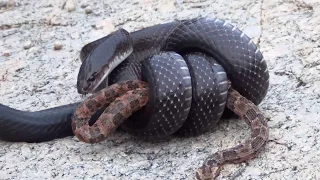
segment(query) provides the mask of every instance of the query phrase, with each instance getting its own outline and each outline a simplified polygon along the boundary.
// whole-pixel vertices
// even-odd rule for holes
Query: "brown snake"
[[[266,120],[262,113],[258,108],[258,107],[244,97],[240,95],[237,91],[229,87],[227,103],[227,107],[240,117],[240,119],[245,121],[249,125],[251,129],[251,138],[240,144],[234,147],[216,152],[208,157],[200,168],[196,171],[196,179],[212,179],[218,176],[220,172],[222,166],[226,163],[240,163],[246,161],[255,157],[263,148],[268,140],[269,132]]]
[[[114,84],[92,95],[81,104],[73,116],[72,127],[75,135],[82,141],[89,143],[96,143],[104,140],[121,125],[121,123],[133,113],[145,105],[148,100],[148,93],[149,91],[148,84],[142,81],[135,80],[133,81],[127,81]],[[200,168],[196,172],[196,179],[215,179],[219,174],[222,166],[227,163],[238,163],[246,161],[253,158],[262,150],[266,143],[269,135],[267,123],[263,115],[256,105],[255,105],[229,86],[227,105],[227,107],[234,112],[251,127],[251,138],[247,140],[243,143],[231,148],[219,151],[208,157]],[[106,106],[108,106],[94,124],[90,126],[89,121],[91,117],[97,111]]]
[[[78,108],[75,112],[72,121],[72,128],[76,136],[82,141],[89,143],[95,143],[100,142],[106,139],[110,133],[114,132],[124,120],[128,118],[132,113],[138,110],[145,105],[148,99],[148,88],[147,83],[140,81],[126,81],[111,85],[107,88],[103,89],[87,98]],[[89,124],[89,120],[99,109],[108,106],[101,115],[91,127]]]

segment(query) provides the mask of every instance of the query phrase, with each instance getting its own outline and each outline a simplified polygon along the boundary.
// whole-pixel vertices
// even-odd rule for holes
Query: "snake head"
[[[132,39],[127,31],[123,29],[119,29],[105,37],[91,43],[88,45],[93,45],[95,48],[89,52],[89,54],[84,58],[79,71],[78,76],[77,83],[77,87],[78,93],[82,94],[86,94],[91,93],[105,80],[112,71],[115,68],[122,62],[132,53],[133,49],[133,43]],[[93,44],[97,42],[97,45]]]

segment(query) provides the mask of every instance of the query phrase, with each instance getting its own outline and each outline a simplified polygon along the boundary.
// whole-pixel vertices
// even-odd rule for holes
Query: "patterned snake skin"
[[[74,132],[77,137],[82,141],[90,143],[96,143],[106,139],[110,133],[114,132],[123,121],[129,117],[132,113],[138,110],[145,105],[148,99],[148,88],[147,83],[140,81],[141,82],[135,81],[130,81],[126,82],[122,82],[112,85],[108,88],[102,90],[86,99],[78,108],[73,117],[72,126]],[[89,125],[89,121],[92,116],[101,108],[105,109],[101,116],[99,117],[93,125]],[[107,106],[107,108],[103,108]]]
[[[221,117],[226,106],[251,126],[252,134],[251,138],[244,143],[230,149],[217,152],[208,158],[196,174],[196,179],[211,179],[217,177],[223,164],[241,162],[254,157],[264,146],[268,138],[268,129],[264,117],[256,106],[261,102],[267,92],[269,77],[267,67],[262,55],[254,43],[240,30],[224,21],[216,19],[198,18],[153,26],[130,34],[122,29],[108,36],[84,46],[81,52],[82,65],[78,77],[78,92],[84,94],[96,91],[104,87],[100,83],[107,77],[105,84],[112,85],[90,97],[76,111],[73,121],[73,131],[79,139],[89,143],[99,142],[107,138],[108,134],[120,126],[127,131],[138,136],[148,138],[162,137],[174,134],[186,136],[201,134],[216,124]],[[95,123],[90,124],[90,118],[99,108],[109,106]],[[116,48],[105,46],[118,40],[120,45]],[[132,44],[125,47],[124,42]],[[144,80],[149,85],[143,84]],[[108,51],[103,52],[107,47]]]
[[[219,151],[209,156],[205,161],[201,167],[197,170],[196,175],[196,179],[201,180],[208,179],[212,179],[217,178],[219,174],[222,166],[227,163],[238,163],[243,162],[256,157],[258,153],[262,150],[268,140],[269,134],[269,130],[265,118],[256,105],[242,96],[236,91],[230,87],[228,94],[227,107],[234,112],[251,127],[251,138],[247,140],[243,143],[231,148]]]

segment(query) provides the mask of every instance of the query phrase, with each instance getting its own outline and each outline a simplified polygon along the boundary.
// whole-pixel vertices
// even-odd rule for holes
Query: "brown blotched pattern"
[[[121,123],[126,119],[134,112],[138,110],[146,104],[148,100],[148,95],[149,89],[147,83],[140,81],[137,80],[133,81],[127,81],[112,85],[94,94],[85,100],[76,110],[72,119],[72,128],[75,135],[82,141],[89,143],[95,143],[100,142],[106,139],[110,133],[114,132]],[[89,124],[89,120],[99,109],[108,106],[101,115],[91,127]]]
[[[196,175],[196,179],[202,180],[207,179],[212,179],[216,178],[219,174],[222,166],[227,163],[238,163],[246,161],[253,158],[262,150],[266,143],[268,139],[269,135],[268,127],[265,119],[262,113],[258,108],[258,107],[238,93],[238,92],[231,88],[230,87],[228,94],[227,107],[234,112],[251,127],[251,138],[247,140],[243,143],[231,148],[219,151],[215,153],[207,158],[202,166],[197,170]]]

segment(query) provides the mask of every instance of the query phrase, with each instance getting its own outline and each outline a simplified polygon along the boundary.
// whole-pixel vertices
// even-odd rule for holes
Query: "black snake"
[[[234,99],[228,107],[234,111],[238,108],[242,108],[237,114],[248,120],[253,129],[258,126],[259,132],[253,135],[260,137],[259,148],[255,149],[252,141],[248,142],[247,146],[253,149],[251,154],[259,150],[265,142],[268,135],[267,129],[264,133],[266,124],[257,122],[265,120],[259,110],[254,108],[255,104],[259,104],[266,95],[269,84],[269,76],[267,66],[260,51],[248,36],[234,26],[222,20],[206,18],[199,18],[188,20],[176,21],[169,23],[157,25],[131,33],[121,29],[105,37],[84,46],[81,51],[82,64],[79,72],[77,86],[79,93],[86,94],[103,88],[105,84],[109,85],[127,81],[142,80],[148,82],[149,100],[140,103],[145,106],[132,115],[121,124],[116,125],[135,135],[143,137],[162,137],[174,134],[186,136],[202,134],[219,121],[227,103],[229,80],[232,85],[231,94],[234,89],[246,98],[240,100]],[[75,109],[80,104],[76,104],[64,106],[37,112],[23,112],[1,105],[0,128],[5,129],[0,135],[1,139],[11,141],[22,141],[35,142],[48,140],[72,134],[70,123],[71,117]],[[217,154],[215,158],[208,159],[205,165],[198,172],[197,177],[202,178],[215,167],[220,165],[217,159],[227,156]],[[247,102],[247,99],[254,103],[244,107],[241,102]],[[237,153],[235,148],[227,153]],[[233,106],[236,102],[240,102],[239,106]],[[41,122],[34,119],[47,119]],[[246,150],[251,149],[246,147],[238,147]],[[133,100],[139,100],[138,96]],[[72,128],[76,129],[75,123]]]

